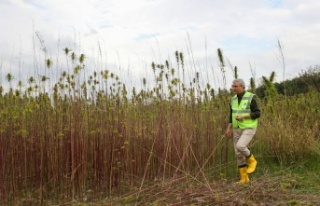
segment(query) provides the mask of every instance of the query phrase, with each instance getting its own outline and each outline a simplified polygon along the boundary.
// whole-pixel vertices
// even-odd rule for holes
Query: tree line
[[[306,93],[312,91],[320,92],[320,65],[314,65],[316,66],[311,66],[306,70],[302,71],[297,77],[280,82],[275,82],[275,72],[272,72],[269,78],[262,76],[262,85],[256,88],[250,88],[256,93],[259,98],[263,98],[267,97],[270,92],[276,95],[280,95],[291,96],[299,94]]]

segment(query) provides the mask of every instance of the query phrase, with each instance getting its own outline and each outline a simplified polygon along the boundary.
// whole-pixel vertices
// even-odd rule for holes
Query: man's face
[[[244,90],[243,86],[241,86],[239,82],[234,82],[232,85],[232,89],[234,93],[239,94],[243,92]]]

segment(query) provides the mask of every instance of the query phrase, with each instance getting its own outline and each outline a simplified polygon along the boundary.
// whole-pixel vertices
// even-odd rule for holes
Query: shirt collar
[[[238,99],[239,98],[242,98],[244,95],[246,91],[241,92],[243,93],[237,94]]]

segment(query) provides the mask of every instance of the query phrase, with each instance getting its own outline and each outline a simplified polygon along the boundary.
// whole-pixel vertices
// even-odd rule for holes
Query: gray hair
[[[243,86],[244,89],[245,87],[245,81],[244,83],[243,79],[239,78],[236,79],[235,80],[234,78],[233,83],[237,82],[238,83],[242,86]]]

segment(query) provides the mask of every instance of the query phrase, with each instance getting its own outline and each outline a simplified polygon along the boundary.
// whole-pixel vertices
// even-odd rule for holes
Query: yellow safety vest
[[[244,119],[241,121],[236,120],[236,116],[242,116],[249,115],[251,111],[250,108],[251,101],[253,97],[255,94],[249,92],[245,92],[245,93],[241,100],[240,104],[238,103],[238,99],[237,95],[234,96],[231,101],[232,119],[232,124],[233,128],[247,129],[250,128],[257,128],[258,122],[258,120],[249,118],[250,119]]]

